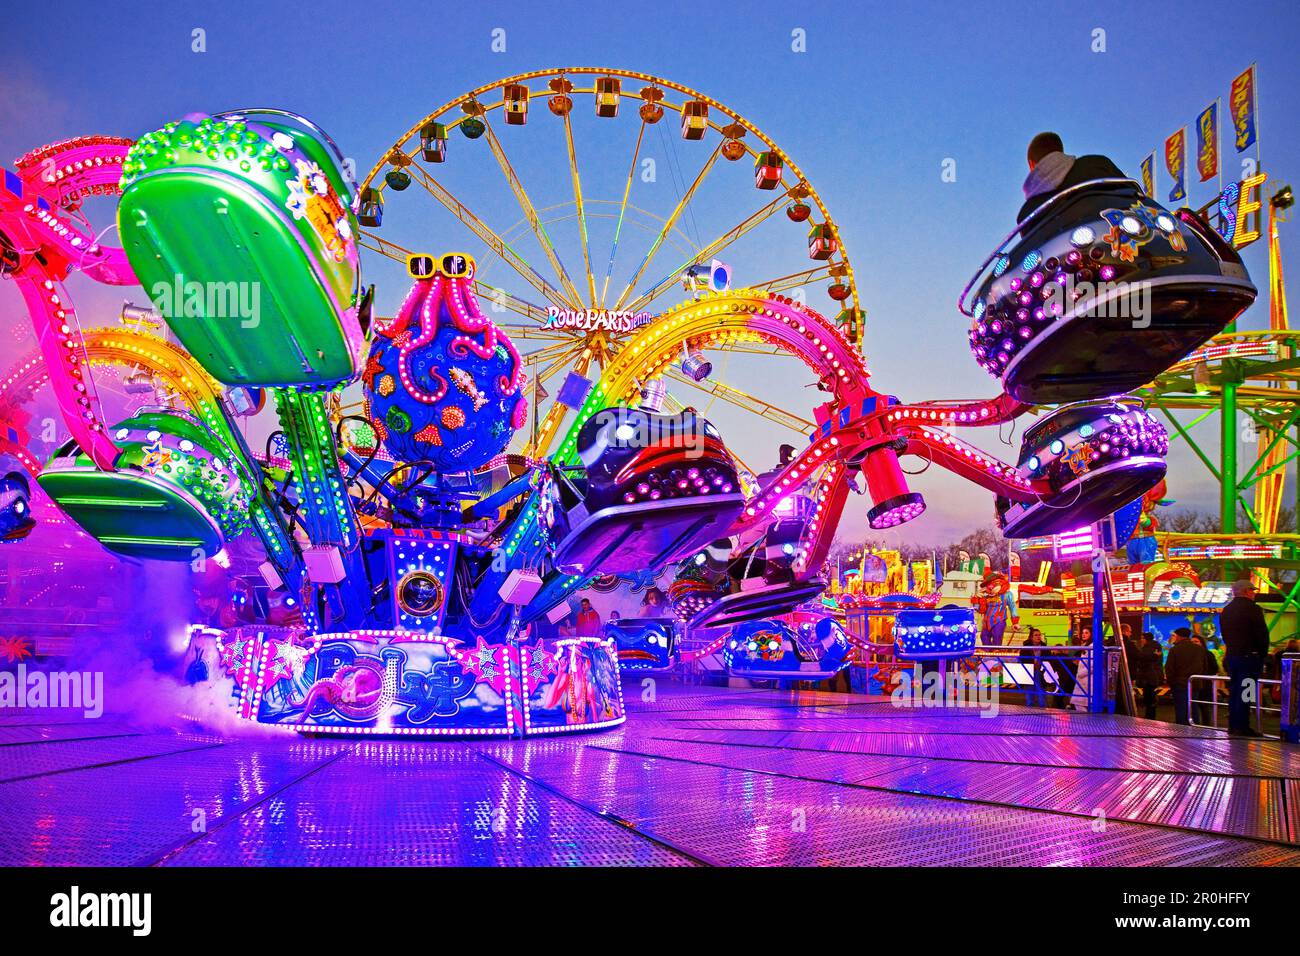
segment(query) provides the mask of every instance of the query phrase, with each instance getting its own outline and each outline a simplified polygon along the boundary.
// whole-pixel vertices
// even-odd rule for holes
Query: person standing
[[[1164,667],[1174,705],[1175,722],[1182,725],[1190,725],[1189,699],[1189,682],[1192,676],[1202,672],[1205,666],[1203,650],[1192,641],[1190,629],[1183,627],[1172,631],[1171,644]]]
[[[1269,632],[1263,612],[1255,600],[1258,590],[1251,580],[1242,579],[1233,584],[1234,599],[1221,611],[1220,624],[1225,650],[1224,664],[1229,678],[1229,733],[1236,736],[1255,737],[1262,736],[1259,731],[1251,727],[1250,708],[1257,699],[1264,658],[1269,648]]]
[[[1126,654],[1132,654],[1136,649],[1136,644],[1134,641],[1132,631],[1132,625],[1128,623],[1122,623],[1120,630],[1124,648]]]
[[[1164,681],[1163,655],[1161,647],[1151,632],[1143,632],[1141,638],[1131,648],[1134,683],[1142,692],[1145,719],[1155,719],[1157,715],[1156,702],[1156,690]]]
[[[597,636],[601,629],[601,619],[599,614],[593,607],[589,598],[582,598],[580,602],[580,608],[576,618],[576,635],[582,637],[588,637]]]
[[[1051,663],[1057,678],[1057,692],[1055,696],[1055,706],[1060,709],[1075,710],[1072,699],[1078,684],[1078,674],[1080,666],[1080,658],[1072,653],[1067,656],[1053,657]],[[1072,648],[1084,648],[1086,654],[1091,647],[1092,633],[1091,627],[1083,626],[1080,632],[1072,635],[1068,645]]]

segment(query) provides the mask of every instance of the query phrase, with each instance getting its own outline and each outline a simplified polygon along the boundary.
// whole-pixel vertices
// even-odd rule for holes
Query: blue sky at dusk
[[[797,161],[835,217],[854,268],[867,321],[864,348],[876,388],[912,400],[991,397],[998,387],[971,358],[956,297],[974,269],[1009,228],[1020,204],[1026,142],[1042,128],[1060,131],[1070,152],[1105,152],[1133,176],[1141,159],[1218,96],[1224,111],[1230,80],[1253,61],[1258,64],[1262,165],[1275,181],[1292,182],[1300,155],[1299,5],[1293,2],[1059,3],[1006,4],[938,2],[771,5],[716,3],[285,4],[236,0],[222,3],[126,3],[110,14],[106,5],[25,4],[6,12],[0,32],[0,164],[44,143],[90,132],[135,137],[187,112],[265,105],[301,112],[328,130],[362,173],[426,113],[470,89],[525,70],[584,65],[644,71],[698,89],[742,115]],[[749,162],[716,171],[675,238],[646,272],[656,279],[681,259],[689,243],[709,240],[771,198],[754,190]],[[616,121],[596,121],[586,100],[573,114],[584,187],[594,200],[619,200],[637,127],[631,103]],[[535,99],[528,129],[504,143],[538,206],[559,206],[573,198],[559,124]],[[940,544],[993,520],[990,495],[934,469],[913,483],[929,500],[930,512],[903,532],[910,539]],[[520,213],[484,142],[455,138],[446,182],[485,219],[504,230]],[[655,182],[636,182],[631,202],[659,216],[672,207],[711,147],[681,141],[672,113],[642,149],[658,162]],[[727,382],[811,418],[812,377],[788,359],[733,356],[717,363]],[[808,268],[801,230],[779,217],[728,255],[738,285]],[[465,232],[415,189],[389,199],[393,234],[430,251],[469,248]],[[781,442],[800,442],[797,435],[738,412],[702,405],[747,462],[768,468]],[[1212,508],[1218,489],[1189,451],[1174,443],[1168,491],[1180,504]],[[86,324],[111,322],[124,293],[78,280],[71,287]],[[7,329],[24,320],[14,288],[1,284],[0,366],[35,345]],[[379,288],[380,311],[389,315],[406,291],[406,278],[395,265],[372,255],[362,265]],[[625,277],[653,235],[642,226],[625,231],[614,276]],[[1003,458],[1014,459],[1020,438],[985,430],[971,440]],[[591,226],[593,269],[604,276],[612,219]],[[1262,291],[1268,287],[1264,242],[1246,251],[1247,266]],[[868,502],[853,498],[843,528],[846,539],[862,534]],[[1300,237],[1282,229],[1285,267],[1300,277]],[[809,304],[828,315],[837,310],[820,284],[807,290]],[[1218,184],[1190,182],[1192,206],[1208,203]],[[522,294],[531,291],[496,263],[489,277]],[[1262,297],[1240,326],[1267,326],[1267,299]],[[556,239],[569,266],[582,261],[576,238]],[[1224,135],[1225,182],[1238,177],[1238,159]],[[191,51],[191,30],[205,30],[207,52]],[[790,49],[795,29],[806,31],[806,53]],[[496,29],[505,29],[505,53],[491,49]],[[1105,53],[1092,52],[1097,28],[1105,30]],[[941,178],[945,159],[955,161],[956,181]],[[658,310],[680,302],[680,289],[656,303]]]

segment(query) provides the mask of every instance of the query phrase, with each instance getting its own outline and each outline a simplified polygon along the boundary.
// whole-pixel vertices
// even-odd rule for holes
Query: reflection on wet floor
[[[1271,741],[1231,740],[1216,732],[1121,717],[1003,707],[990,719],[973,710],[900,709],[886,699],[815,693],[694,687],[659,679],[651,702],[629,691],[629,721],[613,732],[513,741],[397,741],[283,737],[233,738],[136,730],[124,719],[0,717],[0,864],[173,865],[1235,865],[1300,864],[1300,749]]]

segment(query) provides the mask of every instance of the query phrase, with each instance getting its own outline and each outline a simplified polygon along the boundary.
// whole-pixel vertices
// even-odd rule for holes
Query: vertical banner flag
[[[1142,185],[1144,194],[1148,196],[1154,196],[1155,192],[1155,152],[1154,150],[1140,163],[1140,172]]]
[[[1242,152],[1256,143],[1256,88],[1255,65],[1253,64],[1233,80],[1230,89],[1230,110],[1234,129],[1236,152]]]
[[[1184,127],[1166,139],[1164,150],[1166,168],[1172,179],[1173,183],[1168,195],[1169,202],[1180,202],[1186,200],[1185,178],[1186,128]]]
[[[1219,172],[1217,100],[1200,113],[1197,120],[1197,165],[1200,182],[1204,182],[1217,176]]]

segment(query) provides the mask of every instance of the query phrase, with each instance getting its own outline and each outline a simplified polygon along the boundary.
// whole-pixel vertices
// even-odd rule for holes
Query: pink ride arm
[[[907,442],[907,453],[925,457],[952,472],[999,495],[1018,501],[1034,501],[1037,496],[1030,482],[1022,477],[1014,466],[1002,462],[938,429],[922,425],[907,425],[898,430]]]
[[[77,210],[88,196],[117,196],[122,161],[131,144],[129,140],[107,137],[83,137],[39,149],[17,160],[18,176],[6,175],[5,189],[0,189],[0,226],[13,246],[17,261],[9,271],[22,293],[35,330],[50,381],[71,434],[99,468],[111,469],[119,451],[107,436],[75,311],[62,281],[74,270],[80,270],[96,281],[124,286],[136,282],[122,249],[100,245],[68,212]]]
[[[959,401],[940,401],[896,406],[891,409],[888,417],[890,421],[917,421],[955,426],[983,426],[999,424],[1012,420],[1030,410],[1033,406],[1019,401],[1004,393],[991,400]]]
[[[30,269],[16,280],[32,319],[49,377],[65,421],[73,437],[99,468],[111,469],[120,452],[107,435],[73,307],[61,282],[56,282],[45,268]],[[37,281],[30,272],[46,275],[45,281]]]
[[[46,213],[41,238],[52,246],[71,269],[80,271],[96,281],[112,285],[134,285],[137,281],[122,248],[98,244],[95,236],[85,233],[83,224],[58,213],[65,210],[77,210],[88,196],[118,196],[122,161],[132,144],[131,140],[117,137],[87,136],[43,147],[20,158],[16,163],[25,192],[34,208],[28,215],[39,220],[41,212]],[[44,198],[51,208],[42,211],[35,202],[36,195]]]

